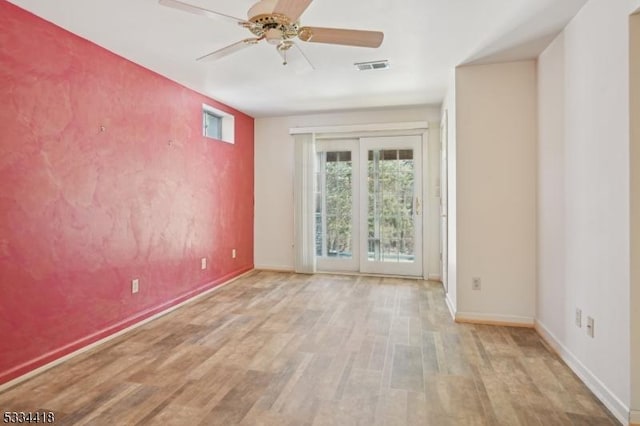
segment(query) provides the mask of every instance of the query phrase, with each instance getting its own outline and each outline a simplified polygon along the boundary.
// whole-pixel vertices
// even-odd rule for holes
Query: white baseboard
[[[451,301],[449,292],[447,293],[445,297],[446,304],[448,308],[453,320],[455,320],[456,316],[456,312],[454,303]]]
[[[634,421],[634,413],[630,413],[629,408],[594,375],[585,365],[562,344],[548,328],[543,325],[540,321],[536,321],[535,326],[536,330],[539,334],[557,353],[560,357],[569,367],[585,384],[596,396],[612,413],[624,426],[629,425],[630,418],[632,423],[640,423],[639,412],[635,412],[636,417]]]
[[[87,352],[120,336],[144,325],[175,310],[180,308],[185,305],[204,297],[233,282],[253,272],[253,268],[213,287],[170,307],[141,320],[125,328],[78,349],[37,368],[34,369],[18,377],[0,385],[0,393],[5,390],[14,386],[65,362],[70,359]]]
[[[630,424],[634,426],[636,425],[640,425],[640,411],[636,410],[632,410],[630,414]]]
[[[256,264],[254,267],[255,270],[265,271],[282,272],[294,272],[294,267],[292,266],[272,265],[260,264]]]
[[[464,312],[457,312],[455,315],[456,322],[461,322],[478,323],[492,325],[494,325],[528,327],[533,328],[535,323],[534,317],[527,317],[507,315]]]

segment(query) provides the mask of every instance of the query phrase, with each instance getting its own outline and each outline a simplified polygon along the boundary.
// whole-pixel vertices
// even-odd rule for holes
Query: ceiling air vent
[[[378,70],[389,69],[390,65],[388,60],[383,60],[379,61],[376,61],[356,63],[354,64],[356,68],[360,71]]]

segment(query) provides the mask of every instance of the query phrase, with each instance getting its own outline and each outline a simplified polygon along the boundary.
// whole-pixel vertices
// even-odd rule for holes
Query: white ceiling
[[[10,0],[11,2],[118,54],[184,85],[256,117],[338,110],[441,103],[454,66],[468,63],[481,63],[534,58],[588,0],[314,0],[301,19],[303,25],[379,30],[385,31],[385,40],[379,49],[360,48],[299,42],[300,46],[315,66],[315,72],[298,73],[295,66],[283,67],[274,47],[263,43],[214,62],[196,62],[195,58],[250,36],[248,31],[235,25],[161,6],[154,0]],[[255,0],[182,0],[195,5],[242,18]],[[389,59],[392,68],[387,71],[356,72],[353,62]]]

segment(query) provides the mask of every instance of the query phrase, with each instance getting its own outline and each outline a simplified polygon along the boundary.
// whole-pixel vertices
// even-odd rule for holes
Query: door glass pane
[[[413,150],[388,150],[369,150],[367,163],[368,177],[368,210],[367,214],[368,228],[368,260],[380,262],[415,262],[414,237],[414,214],[413,209],[415,165],[414,166]]]
[[[316,219],[316,255],[320,257],[335,258],[353,258],[353,236],[352,232],[353,224],[352,213],[353,199],[352,176],[353,171],[351,151],[339,152],[321,152],[317,154]]]

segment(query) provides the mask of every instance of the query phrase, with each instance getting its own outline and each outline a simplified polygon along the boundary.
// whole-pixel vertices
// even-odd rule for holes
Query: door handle
[[[416,215],[420,215],[421,213],[421,206],[419,197],[416,196],[415,201],[415,209]]]

